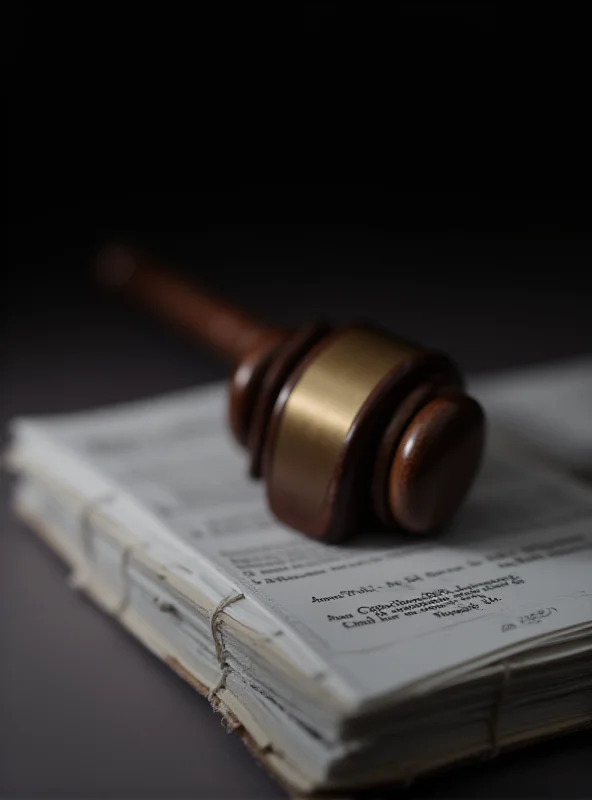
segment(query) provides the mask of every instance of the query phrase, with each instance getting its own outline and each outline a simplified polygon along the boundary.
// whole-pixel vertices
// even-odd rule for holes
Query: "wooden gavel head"
[[[362,324],[333,329],[320,321],[293,332],[257,324],[239,312],[167,273],[132,251],[114,247],[101,254],[102,276],[231,357],[237,363],[230,381],[228,415],[232,433],[249,454],[249,475],[264,479],[269,507],[279,521],[313,538],[328,542],[339,542],[372,525],[419,534],[438,532],[450,521],[468,493],[480,467],[485,441],[485,419],[481,406],[465,392],[460,372],[448,356]]]

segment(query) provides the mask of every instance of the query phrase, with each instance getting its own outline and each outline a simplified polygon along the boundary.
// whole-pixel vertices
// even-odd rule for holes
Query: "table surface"
[[[283,792],[254,761],[238,738],[228,734],[203,699],[106,616],[68,587],[66,569],[34,535],[12,517],[9,505],[10,478],[1,476],[0,635],[0,795],[4,797],[103,798],[153,797],[283,797]],[[196,262],[209,284],[254,312],[289,326],[323,314],[335,323],[364,318],[454,354],[464,369],[472,373],[591,352],[590,294],[578,274],[590,256],[568,241],[541,242],[500,240],[467,244],[463,239],[393,241],[377,232],[354,230],[283,238],[221,229],[210,233],[208,248],[171,240],[188,264]],[[75,410],[139,398],[224,378],[227,368],[217,358],[133,308],[97,293],[77,272],[74,262],[89,255],[85,252],[52,254],[53,280],[39,280],[40,270],[33,271],[38,287],[29,286],[25,267],[4,316],[0,344],[0,417],[6,439],[6,422],[15,415]],[[400,793],[407,797],[592,796],[592,735],[582,733],[423,781]]]

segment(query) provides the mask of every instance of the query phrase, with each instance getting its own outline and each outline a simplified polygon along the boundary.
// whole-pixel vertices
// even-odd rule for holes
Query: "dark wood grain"
[[[269,373],[271,364],[279,353],[285,352],[285,341],[289,336],[288,332],[282,333],[271,332],[257,343],[253,349],[244,355],[239,362],[230,380],[228,396],[228,420],[232,433],[239,443],[245,447],[249,445],[249,435],[252,428],[253,414],[264,389],[264,381]]]
[[[394,519],[404,530],[419,533],[429,533],[441,528],[450,521],[464,500],[477,475],[483,455],[485,435],[485,420],[482,408],[474,399],[458,391],[449,390],[432,399],[418,411],[404,432],[393,459],[388,481],[389,506]]]

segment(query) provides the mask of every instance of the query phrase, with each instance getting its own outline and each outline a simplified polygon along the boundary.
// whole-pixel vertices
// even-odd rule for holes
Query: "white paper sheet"
[[[571,471],[583,473],[592,479],[592,357],[579,357],[564,361],[510,370],[477,379],[472,382],[472,389],[486,406],[490,417],[502,425],[514,436],[533,447],[539,454],[547,456]]]

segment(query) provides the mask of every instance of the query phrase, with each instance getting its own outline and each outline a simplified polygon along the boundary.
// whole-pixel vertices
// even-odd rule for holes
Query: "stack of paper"
[[[324,546],[277,524],[266,509],[262,486],[246,478],[244,455],[232,442],[225,423],[225,387],[218,385],[115,408],[53,418],[15,420],[9,462],[18,476],[15,492],[16,512],[61,553],[73,568],[73,581],[155,653],[205,695],[273,773],[293,791],[347,790],[401,780],[468,758],[489,757],[502,749],[589,724],[592,718],[592,490],[552,465],[535,462],[508,433],[509,404],[500,425],[501,382],[475,383],[491,415],[487,457],[471,496],[444,537],[426,540],[371,531],[345,546]]]

